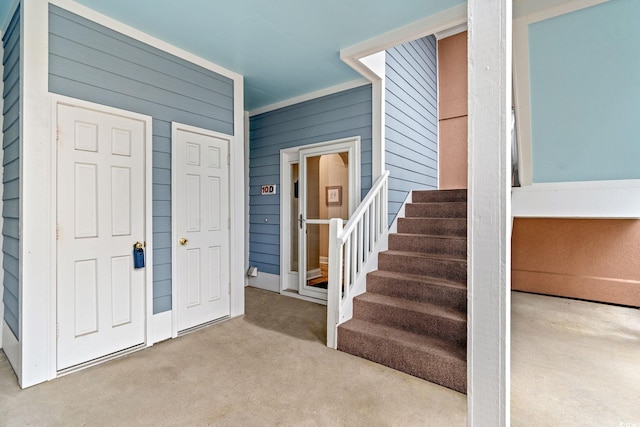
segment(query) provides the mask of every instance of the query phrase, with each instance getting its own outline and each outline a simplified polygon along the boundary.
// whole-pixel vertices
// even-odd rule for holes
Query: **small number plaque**
[[[273,185],[263,185],[261,188],[261,194],[264,195],[271,195],[276,194],[276,186],[275,184]]]

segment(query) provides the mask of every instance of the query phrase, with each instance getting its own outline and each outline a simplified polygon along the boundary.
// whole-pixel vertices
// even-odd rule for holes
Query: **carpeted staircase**
[[[467,338],[466,309],[467,247],[466,190],[413,191],[413,202],[405,206],[405,218],[398,218],[398,234],[389,234],[389,250],[378,254],[378,269],[367,276],[367,292],[354,299],[353,318],[338,327],[338,349],[390,367],[466,394],[466,342]]]

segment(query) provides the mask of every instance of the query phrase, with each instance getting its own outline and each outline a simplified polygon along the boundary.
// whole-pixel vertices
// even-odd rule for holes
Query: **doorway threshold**
[[[327,305],[327,301],[325,300],[320,299],[306,296],[302,295],[299,294],[298,291],[288,289],[286,290],[282,290],[279,294],[286,296],[299,299],[310,302],[316,303],[322,305]]]

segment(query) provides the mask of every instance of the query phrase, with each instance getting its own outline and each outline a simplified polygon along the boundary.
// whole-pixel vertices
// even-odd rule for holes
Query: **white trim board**
[[[510,426],[510,378],[511,314],[510,294],[511,264],[511,241],[509,231],[511,216],[510,196],[511,184],[511,152],[510,141],[512,84],[512,0],[468,0],[468,91],[469,95],[468,158],[469,169],[468,182],[468,232],[467,319],[468,323],[467,360],[467,422],[469,426]]]
[[[527,14],[521,14],[516,11],[514,15],[519,18],[523,16],[527,18],[528,23],[532,23],[541,21],[575,11],[593,6],[610,1],[611,0],[556,0],[556,6],[548,6],[544,9],[531,12]]]
[[[318,98],[369,84],[370,82],[363,78],[359,78],[353,80],[315,91],[265,106],[257,108],[248,112],[249,117],[251,117],[275,110]]]
[[[621,219],[640,218],[640,180],[621,180],[617,181],[595,181],[534,184],[530,186],[512,189],[512,217],[551,218],[616,218]]]
[[[172,330],[172,309],[164,312],[152,315],[150,333],[149,338],[146,344],[150,345],[172,338],[171,334]]]
[[[516,127],[518,146],[518,158],[519,176],[521,185],[526,186],[533,184],[532,143],[530,88],[529,42],[528,37],[529,24],[541,21],[603,3],[610,0],[575,0],[553,7],[513,19],[513,91],[516,113]]]
[[[55,254],[55,175],[53,166],[55,145],[52,141],[51,104],[48,92],[48,11],[47,2],[23,1],[21,5],[20,118],[20,244],[20,294],[19,369],[16,373],[20,384],[24,388],[55,377],[55,365],[51,362],[55,357]]]
[[[370,55],[417,39],[426,36],[450,29],[467,22],[467,5],[463,3],[391,31],[349,47],[342,49],[340,52],[341,59],[351,65],[352,60],[357,60]],[[360,71],[357,64],[353,67]]]
[[[434,34],[435,37],[438,41],[455,35],[466,31],[468,27],[466,22],[464,22],[464,23],[454,27],[438,32]]]
[[[244,157],[244,184],[243,188],[244,194],[244,239],[245,237],[244,246],[244,267],[243,271],[247,271],[250,265],[249,255],[250,239],[250,189],[249,185],[250,179],[250,161],[249,154]],[[250,150],[250,121],[248,112],[244,112],[244,152],[248,154]],[[248,278],[245,276],[245,286],[248,286]]]
[[[248,151],[246,151],[246,160],[245,155],[244,82],[242,75],[234,74],[233,94],[234,98],[233,113],[234,123],[232,143],[229,149],[230,162],[229,166],[230,177],[230,187],[233,194],[242,194],[248,187],[248,180],[245,188],[245,162],[248,158]],[[230,280],[232,292],[230,298],[230,318],[243,315],[245,311],[244,283],[246,270],[245,265],[245,239],[230,238]],[[231,230],[245,230],[246,225],[245,208],[245,199],[241,197],[233,197],[230,201]]]
[[[116,20],[78,3],[71,0],[48,0],[48,3],[55,5],[121,33],[132,38],[150,45],[190,62],[198,65],[234,80],[234,84],[238,78],[242,81],[242,76],[238,73],[232,71],[196,55],[175,46]]]

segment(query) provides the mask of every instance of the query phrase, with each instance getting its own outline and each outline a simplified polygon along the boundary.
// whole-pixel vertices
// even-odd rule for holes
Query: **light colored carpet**
[[[324,347],[326,307],[247,287],[246,315],[164,343],[122,358],[21,391],[4,354],[0,353],[0,426],[41,425],[127,425],[342,426],[462,426],[466,424],[466,396],[391,369]],[[514,292],[512,300],[512,426],[640,426],[640,310]]]
[[[512,426],[613,426],[640,427],[640,310],[636,309],[518,292],[512,292],[512,315],[511,420]]]
[[[326,347],[326,307],[252,288],[246,288],[246,317],[230,320],[173,340],[166,341],[134,354],[21,391],[4,355],[0,359],[0,425],[125,425],[334,426],[372,426],[376,425],[403,426],[462,426],[466,424],[466,396],[379,365]]]

